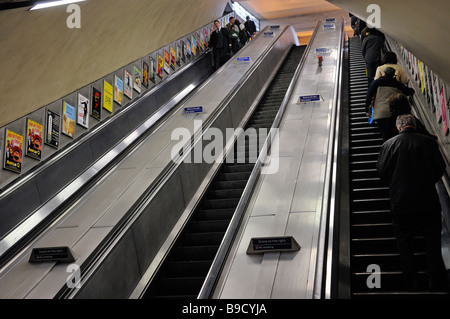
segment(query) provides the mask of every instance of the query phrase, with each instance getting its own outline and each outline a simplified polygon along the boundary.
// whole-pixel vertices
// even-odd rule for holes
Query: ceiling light
[[[78,2],[84,1],[86,0],[58,0],[60,1],[46,2],[37,4],[30,9],[31,10],[35,10],[47,8],[56,6],[65,5]]]

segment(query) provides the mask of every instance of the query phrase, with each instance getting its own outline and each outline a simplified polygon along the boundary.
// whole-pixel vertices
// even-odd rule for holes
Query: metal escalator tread
[[[349,165],[350,191],[350,256],[351,284],[351,298],[356,299],[423,298],[437,298],[446,297],[446,293],[428,291],[425,277],[426,263],[426,257],[423,238],[419,234],[415,238],[415,258],[418,262],[418,275],[420,287],[418,291],[407,291],[404,286],[399,256],[391,223],[388,187],[382,184],[377,174],[376,164],[382,141],[381,136],[375,125],[370,125],[365,114],[365,97],[368,87],[365,72],[365,65],[361,52],[361,43],[359,37],[351,37],[349,41],[349,88],[350,92],[349,113],[349,129],[350,161]],[[369,265],[378,265],[380,268],[381,288],[369,287],[367,280],[371,273],[367,270]]]
[[[224,163],[202,199],[197,209],[192,215],[179,237],[144,294],[143,299],[181,298],[186,299],[196,298],[200,290],[231,219],[233,215],[255,163],[256,155],[253,151],[255,148],[247,142],[244,147],[235,145],[235,163]],[[305,50],[306,46],[293,46],[248,122],[245,128],[270,128],[287,91],[290,82]],[[242,164],[241,160],[246,160]]]

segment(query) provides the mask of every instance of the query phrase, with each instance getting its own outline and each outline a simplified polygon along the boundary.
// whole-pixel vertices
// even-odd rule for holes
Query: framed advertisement
[[[181,64],[181,49],[179,44],[177,44],[176,49],[176,62],[179,67]]]
[[[43,129],[43,125],[28,118],[27,119],[27,126],[26,130],[27,134],[27,139],[26,150],[25,155],[32,158],[39,160],[41,159],[42,151]]]
[[[142,73],[140,69],[135,66],[134,67],[133,73],[134,80],[134,84],[133,86],[135,91],[136,91],[139,93],[141,93],[141,73]]]
[[[131,73],[126,70],[124,72],[124,94],[130,99],[132,99],[132,95],[133,77]]]
[[[157,73],[158,75],[161,79],[163,78],[163,74],[164,62],[163,58],[159,53],[158,55],[158,69]]]
[[[58,148],[59,144],[60,124],[60,115],[47,109],[46,114],[46,133],[45,144],[50,146],[54,148]]]
[[[124,88],[123,84],[123,80],[121,79],[116,75],[115,74],[114,81],[114,101],[120,105],[122,105],[123,99],[123,88]]]
[[[149,66],[144,60],[142,63],[142,83],[147,89],[149,86]]]
[[[94,87],[92,87],[92,111],[91,115],[98,120],[101,120],[101,108],[102,94],[100,90],[98,90]]]
[[[441,83],[440,87],[439,98],[440,105],[441,111],[442,121],[444,134],[447,135],[448,133],[449,128],[448,125],[448,115],[446,103],[446,99],[445,84]]]
[[[103,105],[104,109],[105,109],[110,112],[113,112],[113,86],[105,80],[104,81],[104,91],[103,96],[104,94]]]
[[[181,59],[184,63],[186,60],[186,45],[184,41],[181,41]]]
[[[150,58],[150,70],[149,79],[154,83],[156,83],[157,65],[156,61],[151,56]]]
[[[70,137],[74,138],[75,134],[76,112],[76,108],[65,101],[63,101],[63,124],[62,133]]]
[[[82,126],[86,128],[89,128],[89,117],[90,103],[89,99],[82,95],[83,94],[78,94],[78,110],[77,123]]]
[[[174,48],[172,47],[170,47],[170,67],[174,70],[175,70],[176,58],[176,52]]]
[[[164,71],[168,74],[170,74],[170,55],[168,51],[164,49]]]
[[[5,128],[5,137],[4,142],[5,140],[4,150],[5,148],[4,155],[3,168],[17,173],[21,173],[22,163],[23,141],[23,135],[15,132]]]
[[[187,40],[186,47],[187,51],[186,49],[186,55],[190,60],[192,52],[192,50],[191,52],[192,48],[190,40]]]
[[[441,108],[439,102],[439,81],[438,77],[434,74],[433,75],[433,103],[436,110],[436,120],[439,124],[440,123],[442,119],[441,114]]]
[[[196,55],[197,49],[197,42],[193,34],[191,37],[191,52],[193,57],[197,56]]]

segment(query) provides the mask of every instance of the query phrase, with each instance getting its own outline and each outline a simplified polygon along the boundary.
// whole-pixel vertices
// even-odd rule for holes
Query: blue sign
[[[250,57],[238,57],[237,60],[238,63],[246,62],[250,62]]]
[[[273,29],[279,29],[280,27],[280,25],[271,25],[270,28]]]
[[[321,101],[321,96],[319,95],[307,95],[305,96],[300,96],[299,101],[300,103],[304,103],[311,102]]]
[[[330,51],[330,49],[328,48],[316,48],[316,53],[329,53]]]
[[[327,30],[334,30],[335,28],[335,24],[324,24],[324,29]]]
[[[199,106],[195,107],[188,107],[184,108],[184,112],[185,114],[202,113],[203,111],[203,106]]]
[[[266,36],[274,36],[274,32],[272,31],[268,31],[270,32],[264,32],[263,35]]]
[[[326,22],[336,22],[336,18],[332,17],[334,18],[326,18]]]

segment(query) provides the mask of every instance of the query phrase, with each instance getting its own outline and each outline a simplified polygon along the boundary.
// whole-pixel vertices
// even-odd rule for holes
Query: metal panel
[[[114,248],[101,266],[95,277],[89,281],[84,283],[79,290],[78,299],[113,299],[124,298],[124,292],[129,291],[136,285],[140,277],[139,266],[135,248],[133,234],[129,231],[124,237]]]
[[[150,262],[155,256],[159,249],[170,232],[183,211],[185,205],[179,173],[175,173],[171,177],[162,187],[160,191],[156,194],[150,203],[132,226],[132,233],[134,239],[140,267],[142,275]]]

